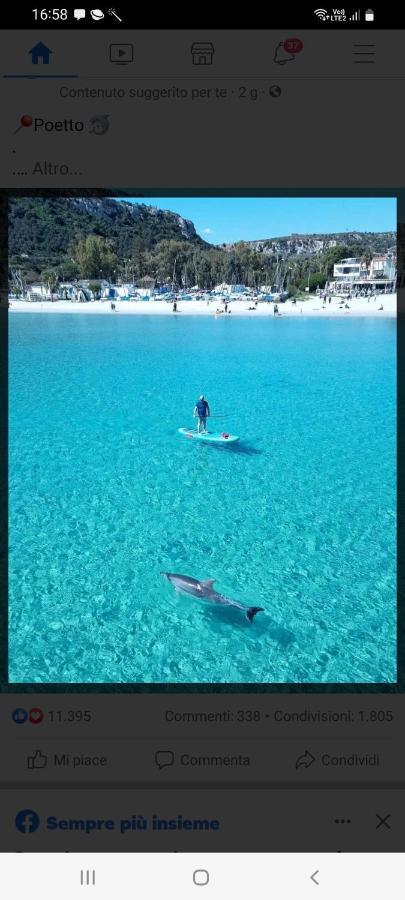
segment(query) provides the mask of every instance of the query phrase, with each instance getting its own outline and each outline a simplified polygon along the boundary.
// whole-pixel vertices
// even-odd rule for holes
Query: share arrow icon
[[[306,750],[305,749],[305,753],[299,756],[296,761],[295,768],[298,769],[303,767],[307,769],[317,760],[310,751]]]

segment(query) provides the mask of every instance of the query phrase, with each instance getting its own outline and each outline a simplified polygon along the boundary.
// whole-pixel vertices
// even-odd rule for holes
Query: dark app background
[[[292,687],[218,686],[160,688],[70,687],[8,684],[4,669],[2,767],[3,851],[116,850],[337,851],[401,851],[400,820],[403,784],[403,700],[400,668],[396,685]],[[397,196],[401,235],[403,170],[398,118],[403,72],[403,31],[301,30],[302,52],[280,62],[286,39],[298,38],[295,29],[223,32],[216,29],[162,32],[94,31],[48,30],[45,43],[54,50],[50,64],[32,62],[28,51],[42,38],[37,28],[2,33],[2,60],[4,97],[3,188],[6,196],[45,196],[52,192],[165,195],[197,194],[270,194],[282,196],[304,192],[311,204],[320,195]],[[183,765],[186,756],[250,757],[247,766]],[[213,65],[197,70],[190,50],[195,42],[214,45]],[[179,830],[179,817],[211,823],[208,827]],[[324,767],[324,754],[357,761]],[[120,45],[129,61],[118,65],[110,45]],[[374,59],[361,64],[359,44],[368,45]],[[178,824],[153,830],[153,816]],[[398,310],[403,282],[398,244]],[[16,132],[24,115],[45,124],[25,124]],[[7,316],[6,295],[2,295],[2,320]],[[38,78],[48,64],[52,78]],[[83,823],[79,828],[61,825],[74,820]],[[108,130],[100,132],[102,118],[108,118]],[[102,820],[112,827],[91,824]]]

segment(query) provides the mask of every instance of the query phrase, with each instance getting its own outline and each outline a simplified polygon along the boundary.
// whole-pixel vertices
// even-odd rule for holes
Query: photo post
[[[10,544],[10,617],[9,678],[16,684],[358,684],[395,684],[397,677],[396,609],[396,201],[393,197],[112,197],[51,195],[10,198],[9,238]]]

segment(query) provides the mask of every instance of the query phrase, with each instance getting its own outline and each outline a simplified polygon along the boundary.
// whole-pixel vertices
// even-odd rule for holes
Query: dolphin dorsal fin
[[[212,588],[213,584],[215,583],[215,579],[207,579],[200,582],[204,587],[208,588]]]

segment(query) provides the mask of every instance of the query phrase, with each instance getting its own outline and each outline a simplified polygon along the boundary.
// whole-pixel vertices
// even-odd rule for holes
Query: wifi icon
[[[320,19],[324,21],[325,21],[329,18],[328,13],[326,9],[316,9],[315,11],[314,9],[314,14]]]

